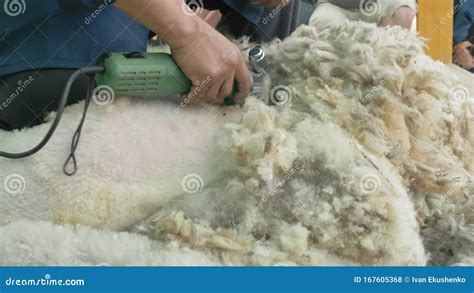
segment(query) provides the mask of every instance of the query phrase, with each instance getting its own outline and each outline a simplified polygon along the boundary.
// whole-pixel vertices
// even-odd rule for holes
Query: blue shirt
[[[27,70],[34,70],[50,68],[69,68],[73,69],[93,65],[105,52],[146,52],[149,30],[112,5],[113,0],[4,0],[3,10],[0,6],[0,76]],[[263,8],[249,2],[240,0],[225,0],[226,3],[252,22],[258,23],[263,12]]]
[[[455,10],[456,12],[454,18],[454,43],[457,44],[462,42],[466,40],[469,34],[469,30],[474,24],[474,0],[455,0]]]
[[[224,0],[225,3],[247,19],[249,21],[256,25],[259,25],[265,10],[262,6],[250,3],[253,1],[237,0]]]

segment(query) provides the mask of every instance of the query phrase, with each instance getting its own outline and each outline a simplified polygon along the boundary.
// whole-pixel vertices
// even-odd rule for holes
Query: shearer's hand
[[[232,92],[234,81],[239,85],[235,97],[235,101],[241,101],[250,93],[251,85],[251,80],[249,72],[238,47],[228,40],[211,26],[215,20],[214,16],[208,19],[211,25],[194,13],[180,0],[117,0],[114,5],[159,35],[170,46],[173,56],[182,70],[193,82],[194,86],[188,94],[188,99],[192,101],[196,99],[211,102],[220,102]]]
[[[238,84],[238,91],[235,98],[238,101],[242,100],[250,93],[251,83],[250,75],[239,49],[221,34],[205,23],[196,33],[191,35],[183,46],[176,46],[172,47],[172,54],[182,70],[193,82],[193,87],[188,94],[189,99],[195,97],[210,102],[220,102],[231,93],[235,80]]]
[[[461,66],[466,69],[470,69],[474,67],[473,56],[471,55],[470,48],[474,45],[468,41],[466,41],[461,43],[454,46],[454,55],[453,62],[458,65]]]

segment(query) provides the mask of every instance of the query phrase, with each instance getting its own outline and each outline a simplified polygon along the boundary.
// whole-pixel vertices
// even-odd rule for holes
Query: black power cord
[[[102,72],[106,69],[101,66],[93,66],[91,67],[81,68],[73,73],[69,78],[66,84],[61,98],[56,113],[56,115],[50,128],[45,136],[38,145],[27,151],[20,153],[9,153],[0,151],[0,157],[4,157],[10,159],[22,159],[33,155],[40,151],[47,144],[59,125],[61,119],[68,100],[70,91],[73,84],[81,75],[86,75],[90,77],[89,87],[86,95],[84,110],[82,118],[72,140],[70,155],[64,165],[63,170],[66,175],[71,176],[75,174],[77,170],[77,162],[75,156],[75,152],[79,142],[80,136],[85,119],[87,111],[91,101],[94,84],[94,75]],[[67,165],[72,161],[73,163],[73,171],[67,171]]]
[[[70,154],[65,163],[63,167],[63,172],[69,176],[73,176],[77,171],[77,161],[75,156],[75,152],[79,143],[80,138],[82,130],[86,117],[87,112],[90,104],[94,85],[95,85],[94,78],[90,77],[88,90],[85,101],[84,107],[83,114],[80,121],[78,126],[73,136],[71,144],[71,149]],[[71,161],[73,163],[73,167],[71,171],[67,171],[67,167]]]

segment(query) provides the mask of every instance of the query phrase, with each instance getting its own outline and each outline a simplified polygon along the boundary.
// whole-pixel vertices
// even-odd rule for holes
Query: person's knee
[[[399,25],[407,29],[409,29],[412,27],[413,21],[416,15],[416,12],[411,8],[407,6],[403,6],[397,9],[392,18],[393,18],[392,24]]]
[[[323,3],[318,6],[311,17],[309,24],[320,29],[328,27],[327,26],[336,24],[337,25],[344,24],[347,19],[346,15],[340,11],[340,8],[334,5],[327,3]]]

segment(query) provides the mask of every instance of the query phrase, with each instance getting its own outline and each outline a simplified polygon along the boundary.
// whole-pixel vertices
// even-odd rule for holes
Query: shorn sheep
[[[397,28],[378,28],[371,24],[349,23],[319,31],[310,26],[302,26],[285,41],[276,41],[264,46],[271,62],[267,69],[275,87],[285,87],[289,95],[275,106],[267,106],[255,97],[249,97],[243,107],[179,105],[175,100],[143,100],[120,97],[105,106],[93,105],[89,112],[77,154],[79,169],[74,177],[63,176],[62,166],[68,154],[70,139],[80,117],[82,104],[69,107],[58,131],[48,146],[36,156],[18,161],[0,159],[0,233],[0,265],[365,265],[474,265],[474,120],[473,77],[457,69],[434,61],[423,53],[423,42],[413,33]],[[1,150],[20,151],[39,141],[49,125],[44,125],[14,133],[0,132]],[[240,44],[244,54],[250,45],[243,40]]]

